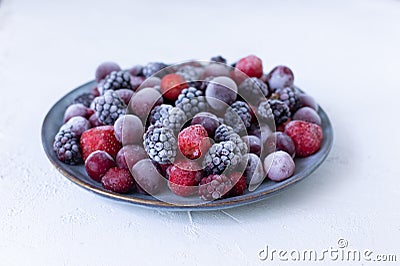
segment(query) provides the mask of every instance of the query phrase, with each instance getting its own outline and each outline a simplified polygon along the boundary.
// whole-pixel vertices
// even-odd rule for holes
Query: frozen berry
[[[101,181],[103,188],[118,193],[127,193],[132,191],[135,186],[135,183],[129,171],[125,169],[115,167],[110,169],[109,169],[106,174],[102,177]]]
[[[299,109],[298,109],[296,113],[293,116],[293,120],[300,120],[313,123],[320,125],[321,125],[321,119],[318,114],[315,110],[309,107],[303,107]]]
[[[188,118],[191,118],[197,114],[207,109],[207,104],[206,100],[204,96],[204,92],[200,90],[193,87],[189,87],[182,90],[177,99],[174,105],[182,110],[183,110]]]
[[[202,173],[196,163],[192,161],[180,161],[171,166],[167,170],[167,174],[169,178],[168,185],[172,192],[177,195],[182,196],[190,196],[196,193],[198,188],[197,186],[200,181],[202,177]]]
[[[313,97],[309,95],[302,93],[300,93],[299,96],[302,107],[309,107],[315,110],[316,111],[318,111],[318,105]]]
[[[278,151],[273,153],[272,153],[265,158],[264,163],[264,168],[267,174],[268,178],[272,180],[277,182],[282,181],[292,176],[294,172],[295,168],[295,164],[292,157],[287,153],[283,151]]]
[[[160,93],[154,89],[150,88],[146,88],[137,92],[132,98],[130,103],[130,107],[133,111],[142,121],[146,120],[150,113],[153,107],[162,103],[162,98]]]
[[[161,62],[150,62],[150,63],[143,67],[142,72],[145,77],[148,78],[153,75],[158,73],[162,69],[167,67],[167,65]]]
[[[249,154],[244,155],[242,160],[246,165],[244,169],[243,175],[246,177],[246,182],[249,186],[249,190],[252,191],[256,188],[262,183],[265,178],[264,166],[260,159],[257,155],[252,153],[247,153]]]
[[[177,69],[176,74],[178,74],[183,77],[184,80],[189,82],[199,80],[203,72],[203,68],[195,66],[187,65],[183,65]]]
[[[218,117],[211,113],[207,112],[200,112],[202,113],[198,113],[193,119],[192,118],[191,125],[195,125],[197,124],[203,126],[206,130],[208,134],[209,137],[214,137],[215,131],[218,127],[220,124]]]
[[[230,178],[233,186],[226,195],[228,197],[234,197],[238,196],[243,195],[243,194],[247,187],[246,182],[246,178],[239,172],[235,172],[227,176]]]
[[[252,77],[260,78],[261,77],[263,73],[263,69],[262,60],[256,56],[254,55],[250,55],[248,56],[243,58],[238,61],[235,67],[247,75],[247,76]]]
[[[236,84],[231,78],[225,77],[220,76],[211,80],[208,85],[205,92],[206,99],[211,108],[216,109],[214,110],[221,111],[226,110],[229,105],[233,104],[237,97],[237,93],[238,89]]]
[[[147,154],[143,147],[138,145],[128,145],[126,146],[125,146],[117,153],[116,158],[116,162],[118,167],[127,169],[129,170],[139,161],[147,158]]]
[[[296,150],[296,155],[300,157],[305,157],[310,155],[316,152],[320,149],[322,143],[323,135],[322,128],[316,124],[298,120],[295,120],[286,125],[285,129],[285,133],[290,137],[291,137],[294,143]]]
[[[188,87],[188,85],[186,81],[181,75],[172,73],[174,74],[169,74],[163,77],[160,84],[161,88],[161,92],[163,95],[163,97],[171,101],[176,101],[178,97],[182,90]]]
[[[200,125],[191,125],[180,132],[178,136],[178,146],[183,155],[190,159],[196,159],[204,155],[210,147],[211,145],[210,139],[208,138],[208,134],[204,127]]]
[[[114,90],[107,90],[103,95],[98,97],[94,99],[93,104],[94,102],[94,109],[99,120],[101,122],[106,125],[113,125],[117,119],[121,116],[125,115],[126,109],[126,105],[117,94]]]
[[[60,128],[63,129],[70,129],[76,136],[78,138],[87,130],[91,128],[91,124],[90,123],[86,118],[79,116],[71,118],[71,119],[65,124]]]
[[[142,73],[143,67],[142,65],[136,65],[134,66],[129,69],[129,73],[133,76],[140,76],[144,73]]]
[[[254,78],[246,78],[240,85],[238,89],[239,89],[239,93],[241,97],[242,97],[249,103],[256,105],[266,97],[269,95],[269,91],[268,87],[264,82],[257,78],[252,77]]]
[[[95,113],[91,115],[89,119],[89,121],[91,125],[91,127],[94,127],[103,126],[104,124],[100,122],[98,118],[96,113]]]
[[[92,87],[92,88],[90,92],[94,97],[96,97],[100,96],[100,93],[97,86],[96,86]]]
[[[215,56],[210,59],[210,61],[216,62],[224,64],[228,63],[227,62],[227,60],[223,57],[220,55],[216,56]]]
[[[265,150],[266,154],[269,154],[275,151],[284,151],[286,152],[293,157],[295,156],[295,146],[293,140],[286,134],[282,132],[274,132],[266,139],[265,146]]]
[[[96,97],[91,93],[83,93],[74,99],[74,103],[77,104],[83,104],[84,106],[89,107],[94,99]]]
[[[144,81],[138,89],[140,90],[146,88],[154,88],[158,86],[161,86],[161,79],[158,77],[149,77]]]
[[[106,152],[102,151],[95,151],[89,155],[85,162],[85,168],[88,175],[94,180],[98,182],[100,182],[102,177],[104,176],[109,169],[116,166],[114,159]]]
[[[206,79],[208,77],[216,77],[223,76],[228,77],[230,76],[229,69],[226,65],[222,64],[208,64],[204,69],[204,71],[202,75],[202,79]]]
[[[113,126],[102,126],[94,128],[85,131],[82,135],[80,141],[82,151],[82,155],[84,160],[93,152],[98,150],[102,150],[108,153],[114,158],[120,149],[121,145],[115,137],[114,130]]]
[[[249,152],[252,153],[256,154],[259,156],[261,151],[261,147],[262,147],[260,138],[254,135],[246,135],[242,137],[243,142],[247,145]]]
[[[116,135],[117,140],[125,145],[141,143],[142,141],[142,137],[144,133],[144,126],[143,126],[141,121],[137,116],[133,115],[125,115],[117,119],[114,125],[115,137]]]
[[[161,191],[161,190],[166,183],[166,179],[161,175],[150,159],[143,159],[138,162],[133,166],[132,170],[132,174],[137,183],[143,190],[149,194],[154,195]]]
[[[125,104],[126,105],[128,105],[134,93],[132,90],[128,89],[121,89],[114,92],[116,92],[116,93]]]
[[[109,74],[114,71],[120,71],[121,69],[119,65],[113,62],[104,62],[98,66],[96,70],[95,75],[96,82],[100,82],[102,80]]]
[[[91,116],[93,113],[93,111],[84,105],[79,103],[77,104],[73,104],[69,106],[66,110],[64,114],[64,123],[71,119],[72,117],[76,117],[79,116],[87,118]]]
[[[201,199],[206,200],[215,200],[220,198],[227,194],[232,187],[232,182],[230,178],[229,178],[225,175],[220,175],[214,174],[206,177],[202,179],[199,186],[199,190],[198,192]]]
[[[271,70],[272,71],[268,74],[267,78],[270,89],[274,92],[278,89],[281,89],[286,87],[290,87],[292,86],[294,81],[294,77],[293,73],[290,68],[289,68],[285,66],[278,66]]]
[[[145,80],[145,78],[141,76],[131,76],[131,86],[133,91],[136,91],[142,84]]]
[[[74,133],[69,130],[71,129],[62,129],[56,134],[53,145],[53,149],[55,152],[59,160],[65,163],[73,165],[79,164],[82,162],[82,158],[78,140]]]

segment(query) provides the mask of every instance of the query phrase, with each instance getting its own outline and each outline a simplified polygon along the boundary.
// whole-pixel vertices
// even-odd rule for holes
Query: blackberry
[[[79,145],[79,142],[75,134],[68,129],[60,130],[55,137],[54,143],[53,144],[53,148],[59,160],[63,162],[71,165],[75,165],[81,163],[82,163],[82,158]]]
[[[114,123],[120,116],[125,115],[126,109],[126,105],[114,91],[110,90],[105,92],[105,94],[94,99],[93,104],[94,102],[94,109],[99,121],[105,125],[113,125]]]
[[[159,124],[163,126],[167,127],[171,129],[176,133],[179,132],[179,131],[186,121],[187,119],[185,113],[180,109],[167,104],[163,104],[159,106],[157,106],[151,111],[150,118],[150,124],[154,125],[155,124]]]
[[[268,86],[261,80],[257,78],[253,77],[254,78],[248,78],[243,81],[238,87],[239,95],[243,97],[246,101],[256,105],[264,98],[268,96],[269,92]]]
[[[223,175],[211,175],[202,179],[199,186],[199,196],[204,200],[213,200],[218,199],[222,197],[228,193],[233,186],[232,182],[231,181],[227,176]]]
[[[227,60],[223,57],[219,55],[217,56],[215,56],[210,59],[210,61],[221,63],[226,64],[227,62]]]
[[[126,71],[114,71],[109,74],[105,78],[99,85],[99,86],[100,91],[103,95],[106,91],[111,90],[128,89],[132,90],[130,73]]]
[[[76,104],[82,104],[87,107],[90,107],[91,104],[94,99],[95,98],[93,94],[89,93],[83,93],[74,99],[73,103]]]
[[[168,65],[161,62],[152,62],[148,64],[142,68],[142,74],[147,78],[151,77],[152,76],[164,68],[168,67]]]
[[[259,105],[258,109],[258,113],[261,119],[265,120],[274,119],[275,123],[275,125],[279,125],[284,123],[285,122],[289,119],[291,114],[289,108],[286,103],[283,102],[279,100],[274,99],[270,99],[267,101],[261,102]]]
[[[186,81],[190,81],[199,80],[201,73],[199,69],[199,67],[189,66],[191,65],[187,65],[180,67],[176,72],[176,74],[178,74],[182,76]]]
[[[206,175],[215,174],[220,174],[226,171],[231,171],[235,169],[240,164],[241,160],[241,153],[239,149],[235,143],[231,141],[224,141],[222,142],[213,144],[206,154],[203,161],[203,170]]]
[[[277,89],[271,98],[273,99],[277,99],[285,103],[289,108],[292,113],[293,113],[301,106],[301,102],[299,97],[298,94],[294,88],[290,87],[286,87],[281,89]]]
[[[232,127],[222,124],[216,129],[214,139],[216,142],[231,141],[236,144],[236,145],[239,149],[242,155],[246,154],[248,151],[248,147],[238,134],[233,131]]]
[[[190,87],[183,90],[182,90],[175,103],[176,106],[184,111],[188,118],[192,118],[193,117],[197,114],[201,112],[206,110],[207,105],[205,97],[203,91],[197,89],[193,87]]]
[[[151,125],[148,129],[144,135],[144,147],[147,153],[152,160],[160,164],[169,164],[173,162],[176,155],[177,148],[177,144],[176,139],[172,130],[172,129],[165,127],[161,125]]]
[[[239,134],[245,132],[247,127],[248,128],[249,128],[251,124],[252,116],[250,112],[250,108],[248,104],[242,101],[236,101],[228,108],[227,109],[224,116],[224,122],[228,125],[232,127],[234,131],[235,132]]]

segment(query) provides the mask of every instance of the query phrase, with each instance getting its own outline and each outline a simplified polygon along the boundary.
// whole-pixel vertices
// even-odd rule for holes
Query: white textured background
[[[268,264],[257,259],[257,252],[267,244],[272,248],[294,249],[335,247],[339,236],[347,239],[351,248],[360,249],[368,248],[378,253],[396,253],[400,261],[400,210],[399,125],[398,118],[400,79],[400,0],[316,1],[210,1],[130,1],[126,0],[99,1],[2,0],[0,7],[0,265],[18,265],[24,262],[33,265],[176,265],[251,265]],[[206,59],[220,53],[232,61],[253,52],[263,59],[266,70],[278,64],[288,64],[295,72],[296,84],[315,97],[331,118],[335,129],[335,143],[329,158],[312,176],[281,194],[263,202],[222,212],[186,213],[162,212],[126,205],[94,195],[71,183],[54,169],[46,158],[41,146],[40,133],[42,120],[53,103],[73,88],[91,79],[98,64],[106,60],[115,60],[125,67],[150,61],[175,62],[191,58]]]

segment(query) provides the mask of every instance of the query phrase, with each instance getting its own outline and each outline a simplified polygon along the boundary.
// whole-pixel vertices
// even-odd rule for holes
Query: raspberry
[[[162,78],[160,86],[161,88],[161,92],[163,95],[163,97],[171,101],[176,101],[178,97],[182,90],[188,87],[188,85],[184,78],[181,75],[177,74],[168,74]]]
[[[319,125],[312,123],[301,121],[295,120],[287,124],[285,128],[285,132],[288,136],[292,138],[296,149],[296,155],[300,157],[305,157],[310,155],[316,152],[320,149],[322,143],[323,135],[322,129]]]
[[[238,172],[235,172],[231,174],[227,177],[231,179],[233,186],[230,190],[226,195],[228,197],[233,197],[243,195],[244,192],[247,187],[246,183],[246,179],[242,174]]]
[[[263,74],[263,70],[262,61],[261,59],[253,55],[249,55],[249,56],[243,58],[238,61],[236,65],[236,68],[245,73],[247,76],[252,77],[260,78]]]
[[[111,191],[119,193],[127,193],[133,190],[135,184],[134,180],[132,176],[128,170],[116,167],[114,167],[107,171],[107,173],[102,177],[101,181],[103,188],[104,188]]]
[[[204,200],[213,200],[218,199],[224,196],[232,187],[232,182],[227,176],[214,174],[206,177],[201,180],[199,188],[199,196]]]
[[[197,189],[197,185],[202,177],[202,173],[196,163],[191,161],[180,161],[171,166],[167,170],[167,174],[169,178],[168,185],[172,192],[177,195],[182,196],[190,196],[196,193]]]
[[[196,159],[200,157],[205,154],[211,145],[206,129],[200,125],[191,125],[180,132],[178,136],[178,146],[183,155],[190,159]]]
[[[99,150],[105,151],[114,158],[120,149],[122,144],[116,139],[113,126],[101,126],[99,127],[93,128],[84,132],[81,137],[80,141],[82,152],[83,159],[86,160],[89,155],[93,152]]]

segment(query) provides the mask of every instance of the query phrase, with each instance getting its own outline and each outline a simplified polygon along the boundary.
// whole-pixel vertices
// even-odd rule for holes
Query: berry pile
[[[230,66],[222,56],[215,56],[207,63],[194,61],[176,65],[154,62],[124,70],[115,62],[104,62],[96,69],[95,78],[97,85],[91,90],[77,96],[64,112],[64,123],[55,137],[53,147],[56,155],[60,161],[72,165],[84,164],[88,176],[108,190],[118,193],[141,193],[155,195],[167,188],[178,197],[195,197],[207,201],[239,196],[256,187],[267,178],[271,181],[279,182],[292,176],[295,171],[295,158],[309,156],[317,152],[322,144],[323,132],[316,102],[294,86],[294,76],[292,70],[285,66],[278,66],[266,73],[261,58],[250,54]]]

